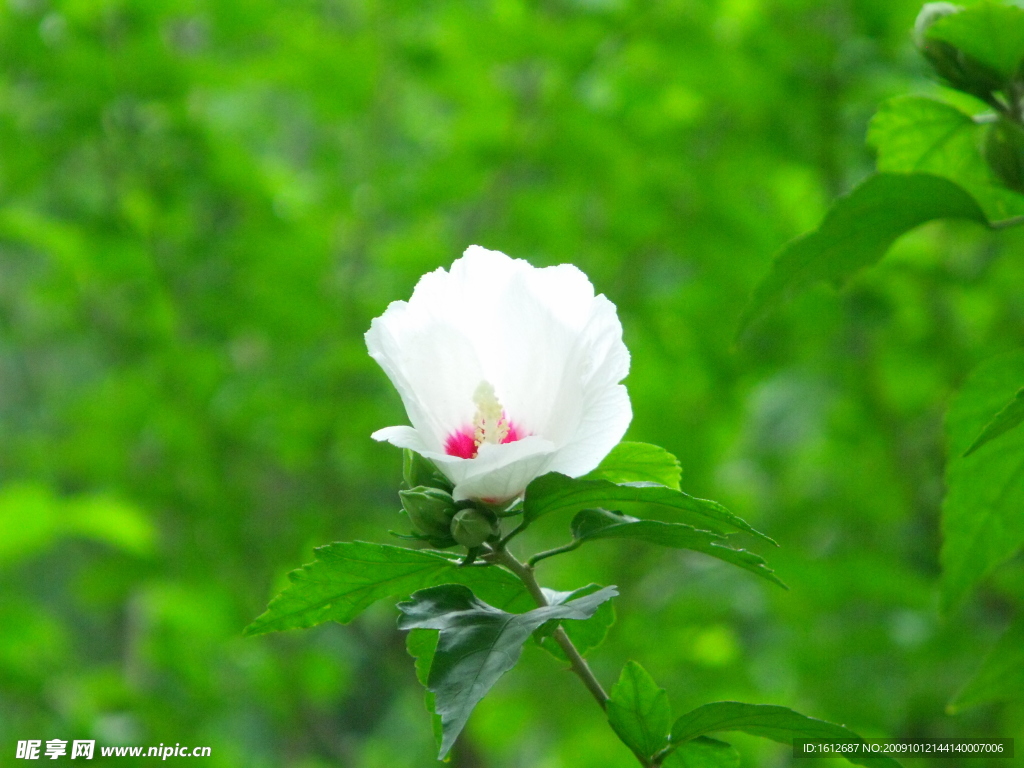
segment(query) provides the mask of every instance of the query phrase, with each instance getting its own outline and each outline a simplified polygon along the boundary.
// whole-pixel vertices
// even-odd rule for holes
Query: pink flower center
[[[475,427],[468,425],[448,435],[445,442],[445,452],[450,455],[468,459],[476,458],[481,442],[475,438]],[[515,424],[507,421],[507,432],[500,440],[500,444],[515,442],[526,436]]]
[[[472,425],[464,426],[449,434],[445,441],[445,450],[448,455],[471,459],[477,456],[480,447],[483,443],[502,444],[518,441],[527,435],[525,431],[513,424],[504,411],[496,396],[493,386],[488,381],[481,381],[473,396],[477,409]]]

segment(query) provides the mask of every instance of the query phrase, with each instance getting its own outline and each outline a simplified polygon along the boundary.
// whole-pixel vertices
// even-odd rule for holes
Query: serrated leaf
[[[623,742],[646,763],[653,755],[667,746],[672,714],[667,694],[637,662],[631,661],[624,666],[618,682],[611,688],[607,709],[609,723]]]
[[[730,547],[726,536],[694,528],[684,524],[639,519],[602,509],[585,509],[574,517],[571,526],[574,539],[582,543],[592,540],[614,538],[637,540],[656,545],[700,552],[747,570],[780,586],[788,588],[766,564],[765,560],[755,553]]]
[[[964,455],[995,414],[1013,397],[1024,378],[1024,354],[1014,353],[987,361],[971,375],[949,409],[946,426],[950,457],[946,466],[946,492],[942,515],[943,544],[941,552],[943,608],[949,610],[961,603],[973,587],[997,566],[1014,555],[1024,544],[1024,430],[1008,430],[999,441],[986,443],[968,456]]]
[[[437,632],[424,629],[413,629],[408,634],[406,644],[407,651],[414,660],[417,680],[426,688],[430,669],[436,649],[439,636]],[[443,733],[441,717],[436,713],[435,694],[427,689],[424,694],[425,707],[431,716],[432,728],[437,748],[441,748]]]
[[[497,567],[461,567],[452,559],[435,552],[364,542],[346,542],[327,545],[316,549],[317,560],[289,574],[291,585],[271,601],[266,611],[244,630],[247,635],[314,626],[327,621],[348,622],[374,602],[387,597],[403,597],[423,588],[445,583],[463,584],[472,587],[486,600],[503,608],[525,610],[532,602],[522,584],[515,576]]]
[[[956,696],[947,708],[951,714],[982,704],[997,701],[1019,700],[1024,699],[1024,614],[1010,626],[984,660],[980,669]]]
[[[605,480],[574,479],[557,473],[549,473],[531,482],[527,489],[524,501],[524,521],[529,523],[545,515],[561,512],[577,512],[582,509],[599,507],[608,509],[623,510],[651,507],[672,511],[688,524],[720,533],[736,530],[746,532],[774,544],[773,540],[760,532],[716,502],[697,498],[662,485],[647,483],[616,484]]]
[[[802,715],[786,707],[770,705],[759,705],[725,701],[708,704],[697,708],[677,719],[672,728],[671,739],[672,745],[679,745],[706,734],[725,731],[739,731],[766,738],[791,746],[794,738],[808,738],[841,739],[851,741],[863,741],[860,736],[842,726]],[[878,768],[895,768],[899,766],[899,762],[887,757],[862,757],[856,756],[847,758],[851,763]]]
[[[897,238],[924,223],[938,219],[966,219],[985,225],[989,224],[982,210],[970,194],[952,181],[929,174],[899,174],[883,173],[870,177],[848,194],[836,200],[818,229],[789,243],[776,255],[768,275],[758,284],[741,318],[738,331],[741,335],[751,324],[779,303],[818,281],[842,282],[859,270],[879,261]]]
[[[686,742],[674,750],[662,763],[663,768],[739,768],[740,762],[740,756],[736,749],[729,744],[709,737],[702,736]]]
[[[615,620],[614,606],[610,600],[601,604],[593,616],[585,620],[571,621],[565,624],[555,621],[547,622],[534,632],[534,638],[538,645],[562,661],[569,661],[561,647],[551,636],[555,628],[561,625],[580,654],[585,656],[587,652],[600,645],[605,639],[609,629]],[[574,599],[591,594],[601,589],[596,583],[582,588],[566,592],[541,588],[549,604],[554,605],[564,604]]]
[[[615,587],[608,587],[562,605],[545,606],[520,614],[507,613],[480,600],[466,586],[450,584],[418,591],[398,606],[403,615],[399,619],[399,629],[439,629],[439,636],[427,680],[427,688],[435,694],[435,708],[442,719],[443,735],[439,757],[444,758],[463,729],[473,709],[503,674],[514,666],[520,656],[523,644],[538,627],[550,620],[584,620],[592,616],[601,604],[618,594]]]
[[[623,441],[618,444],[593,471],[582,477],[589,480],[606,480],[614,483],[651,482],[666,486],[680,491],[681,469],[677,458],[659,446],[644,443]]]
[[[999,437],[1024,422],[1024,387],[1017,392],[1012,400],[1003,407],[987,425],[968,450],[964,453],[965,457],[970,455],[987,443]]]
[[[881,172],[906,173],[921,172],[943,177],[957,183],[970,193],[981,206],[990,220],[1004,219],[1024,213],[1024,198],[999,184],[982,155],[981,148],[985,134],[992,126],[977,123],[974,118],[949,104],[932,99],[919,97],[898,97],[884,102],[872,120],[868,133],[868,142],[878,150],[877,168]]]
[[[986,64],[1008,80],[1015,74],[1024,56],[1024,9],[1011,5],[990,0],[982,0],[960,12],[943,17],[930,27],[927,34],[929,38],[948,42],[981,63]]]

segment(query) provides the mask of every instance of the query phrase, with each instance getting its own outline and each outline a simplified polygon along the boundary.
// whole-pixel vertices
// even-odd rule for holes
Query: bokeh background
[[[405,421],[399,400],[364,349],[362,334],[391,299],[407,298],[420,273],[448,265],[472,242],[542,265],[575,262],[618,305],[634,364],[627,382],[636,414],[627,438],[663,445],[682,459],[684,491],[722,501],[782,544],[766,554],[791,592],[701,556],[608,541],[540,566],[544,583],[562,590],[592,581],[619,584],[618,623],[591,663],[608,684],[628,658],[639,660],[668,689],[677,713],[717,698],[783,704],[875,736],[1015,736],[1024,748],[1024,704],[992,704],[949,716],[944,710],[1024,600],[1024,561],[1004,565],[960,611],[942,616],[937,598],[945,407],[975,363],[1024,344],[1022,234],[934,224],[905,237],[883,263],[838,292],[824,286],[797,299],[733,344],[741,308],[779,245],[818,223],[829,202],[874,168],[864,130],[878,102],[893,94],[938,92],[909,40],[917,0],[178,0],[3,0],[0,16],[0,763],[9,764],[18,739],[95,738],[102,744],[180,743],[212,746],[212,766],[419,768],[436,764],[429,721],[392,605],[378,605],[351,625],[243,639],[241,631],[317,545],[337,540],[385,541],[398,526],[399,451],[369,440],[371,430]],[[477,709],[451,763],[458,768],[601,768],[631,763],[578,682],[539,648],[532,648]],[[786,747],[737,736],[746,766],[790,765]],[[550,520],[522,538],[521,549],[561,543],[568,521]]]

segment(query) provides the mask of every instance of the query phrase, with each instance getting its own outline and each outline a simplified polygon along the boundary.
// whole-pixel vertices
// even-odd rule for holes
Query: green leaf
[[[739,768],[740,762],[740,756],[736,749],[729,744],[709,737],[702,736],[686,742],[674,750],[662,763],[663,768]]]
[[[614,483],[651,482],[666,486],[680,491],[681,468],[675,456],[659,446],[644,443],[623,441],[619,443],[592,472],[585,475],[583,479],[594,480],[606,480]]]
[[[1018,390],[1013,399],[1003,407],[987,425],[968,450],[964,453],[965,457],[970,455],[984,445],[1018,426],[1024,419],[1024,388]]]
[[[317,560],[289,574],[291,585],[271,601],[267,611],[244,630],[247,635],[314,626],[327,621],[348,622],[374,602],[387,597],[403,597],[426,587],[447,583],[463,584],[472,587],[484,599],[503,608],[523,609],[533,604],[522,584],[515,576],[497,567],[459,567],[456,561],[440,553],[365,542],[345,542],[316,548]]]
[[[1024,9],[1011,5],[990,0],[983,0],[959,12],[943,17],[930,27],[927,34],[929,38],[947,42],[982,63],[992,68],[1008,81],[1015,74],[1024,56]]]
[[[656,753],[667,746],[672,714],[667,694],[637,662],[630,661],[624,667],[618,681],[611,690],[607,708],[609,723],[623,742],[646,762]]]
[[[1019,700],[1024,698],[1024,615],[1021,615],[1008,629],[985,659],[976,675],[969,681],[948,706],[949,713],[953,714],[974,706],[995,701]]]
[[[72,535],[77,535],[103,542],[139,556],[147,555],[154,551],[157,535],[152,521],[137,507],[118,498],[104,495],[78,497],[65,500],[63,504],[64,522],[67,532]]]
[[[413,629],[408,633],[406,645],[408,654],[415,660],[415,671],[417,679],[426,689],[429,672],[435,654],[439,636],[437,632],[424,629]],[[431,716],[432,728],[438,750],[441,748],[443,733],[442,721],[436,710],[435,694],[429,690],[425,690],[425,707]]]
[[[580,654],[584,655],[604,641],[610,627],[616,621],[613,603],[609,601],[600,605],[592,617],[585,620],[570,621],[564,625],[566,633]],[[555,628],[562,624],[558,621],[549,621],[534,632],[534,638],[538,645],[563,661],[569,661],[561,647],[551,636]],[[591,594],[601,589],[600,585],[592,584],[576,590],[565,592],[541,588],[550,605],[562,605],[574,599]]]
[[[783,587],[788,588],[766,564],[764,559],[750,551],[728,547],[726,536],[696,529],[688,525],[640,519],[601,509],[586,509],[578,513],[572,521],[572,534],[579,543],[605,538],[626,538],[663,546],[700,552],[740,567]]]
[[[542,516],[558,512],[577,512],[582,509],[598,507],[620,509],[655,507],[664,510],[671,510],[689,524],[722,533],[733,529],[749,533],[774,544],[773,540],[756,530],[717,502],[696,498],[665,486],[649,483],[617,484],[604,480],[573,479],[557,473],[550,473],[532,481],[527,489],[524,501],[524,521],[530,523]]]
[[[466,586],[450,584],[421,590],[412,595],[411,600],[398,605],[403,615],[399,620],[399,629],[436,629],[440,634],[427,679],[427,688],[435,694],[436,711],[442,717],[443,735],[439,757],[444,758],[465,725],[473,709],[502,675],[516,664],[525,642],[539,626],[552,619],[585,620],[593,615],[601,604],[618,594],[615,587],[608,587],[562,605],[545,606],[520,614],[507,613],[480,600]]]
[[[157,535],[155,526],[143,510],[116,497],[105,495],[59,496],[43,483],[11,482],[0,488],[0,567],[36,555],[65,539],[73,537],[94,540],[132,555],[147,556],[155,551]]]
[[[679,745],[706,734],[724,731],[740,731],[791,745],[794,738],[818,738],[862,741],[861,737],[844,727],[802,715],[785,707],[770,705],[758,705],[724,701],[712,703],[697,708],[677,719],[672,728],[671,739],[672,745]],[[898,762],[886,757],[853,757],[847,759],[852,763],[880,768],[900,766]]]
[[[840,283],[857,271],[878,261],[898,237],[928,221],[949,218],[969,219],[985,226],[989,223],[977,202],[962,188],[949,180],[926,174],[893,174],[883,173],[871,177],[834,203],[818,229],[787,244],[775,258],[769,273],[757,286],[743,314],[739,328],[740,335],[756,320],[785,299],[819,281]]]
[[[898,97],[883,103],[871,122],[867,141],[878,150],[878,171],[883,172],[904,173],[921,172],[943,177],[960,185],[982,206],[989,220],[1003,219],[1024,213],[1024,197],[1000,185],[982,154],[982,143],[991,126],[979,124],[969,115],[949,104],[932,99],[917,97]]]
[[[884,102],[871,120],[866,141],[878,151],[877,165],[880,172],[904,173],[923,172],[954,178],[959,181],[978,176],[978,167],[984,168],[980,151],[980,132],[982,128],[973,118],[950,104],[924,97],[897,97]],[[981,173],[981,180],[987,179],[987,174]]]
[[[997,441],[989,441],[964,457],[992,419],[1015,395],[1024,376],[1024,353],[1013,353],[987,361],[971,375],[949,409],[946,426],[950,457],[946,467],[946,492],[942,516],[943,543],[941,552],[943,608],[949,610],[962,602],[972,588],[997,566],[1011,557],[1024,545],[1024,437],[1024,430],[1009,430]]]

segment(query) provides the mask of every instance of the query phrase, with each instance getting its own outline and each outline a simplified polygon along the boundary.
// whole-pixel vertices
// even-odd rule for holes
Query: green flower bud
[[[930,37],[928,33],[933,25],[944,17],[961,12],[963,8],[947,2],[926,3],[917,17],[913,33],[915,43],[937,74],[952,87],[985,100],[994,91],[1001,90],[1006,84],[999,73],[946,41]]]
[[[403,478],[407,487],[411,489],[421,486],[433,488],[439,488],[449,492],[453,491],[454,485],[437,468],[434,463],[409,449],[403,449]]]
[[[1004,118],[991,127],[986,136],[984,149],[986,160],[993,172],[1006,187],[1018,192],[1024,192],[1024,128]]]
[[[913,33],[913,39],[918,48],[924,49],[927,43],[927,32],[934,23],[943,17],[960,12],[964,9],[950,2],[931,2],[924,5],[916,18]]]
[[[496,520],[480,510],[472,508],[459,511],[452,519],[450,528],[452,537],[460,544],[469,548],[478,547],[498,532]]]
[[[447,540],[450,536],[451,520],[457,509],[456,504],[451,495],[440,489],[418,486],[410,490],[404,490],[399,492],[402,505],[412,523],[419,531],[436,540]]]

